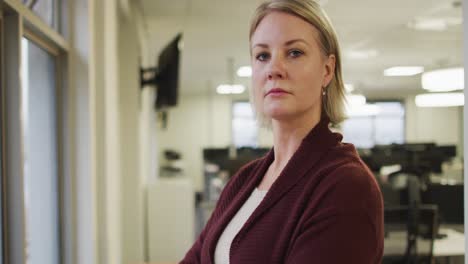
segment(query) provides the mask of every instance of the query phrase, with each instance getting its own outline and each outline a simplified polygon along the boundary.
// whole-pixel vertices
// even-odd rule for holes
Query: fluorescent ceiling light
[[[352,84],[348,84],[350,83],[344,85],[345,87],[346,92],[350,93],[351,92],[355,90],[354,85]]]
[[[246,89],[244,85],[232,85],[232,94],[242,94]]]
[[[445,91],[464,90],[464,68],[450,68],[437,70],[426,72],[422,74],[421,82],[423,89],[431,91]]]
[[[462,18],[454,17],[433,17],[431,18],[428,17],[424,18],[417,18],[407,24],[408,27],[416,30],[425,31],[442,31],[447,30],[449,26],[454,26],[461,25],[462,23]]]
[[[242,94],[245,90],[246,89],[245,86],[238,84],[231,85],[227,84],[222,84],[217,87],[217,93],[220,94]]]
[[[377,50],[373,49],[370,49],[366,50],[351,50],[346,52],[345,55],[351,59],[359,59],[357,60],[369,59],[378,56],[379,52]]]
[[[394,67],[388,68],[384,70],[384,76],[411,76],[419,74],[423,72],[424,71],[424,67],[418,66],[398,66]]]
[[[375,105],[371,104],[366,104],[366,100],[365,96],[357,94],[353,95],[354,94],[347,94],[346,97],[347,104],[346,107],[346,112],[349,117],[364,116],[372,116],[377,115],[380,111],[379,107]]]
[[[429,18],[425,19],[417,19],[408,23],[408,27],[418,30],[425,31],[442,31],[446,30],[448,26],[446,22],[443,19],[439,18]]]
[[[377,105],[369,104],[364,104],[362,105],[358,105],[352,106],[348,105],[346,109],[347,114],[349,117],[366,116],[374,116],[380,113],[380,109]]]
[[[415,97],[415,102],[418,107],[443,107],[464,106],[464,93],[430,93],[428,94],[420,94]]]
[[[252,70],[251,66],[244,66],[240,67],[237,71],[237,75],[240,77],[250,77],[252,74]]]

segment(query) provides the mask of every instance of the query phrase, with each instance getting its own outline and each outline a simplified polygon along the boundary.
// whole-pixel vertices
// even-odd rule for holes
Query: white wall
[[[186,166],[185,173],[188,177],[193,177],[195,189],[202,190],[203,186],[202,149],[206,147],[227,147],[231,142],[231,122],[230,124],[231,103],[228,97],[220,96],[200,96],[179,97],[179,104],[176,108],[169,110],[167,129],[158,128],[158,150],[172,149],[178,151],[182,154],[183,160]],[[164,157],[160,154],[160,160]]]
[[[421,108],[416,106],[414,102],[414,97],[410,96],[406,101],[406,140],[409,142],[422,142],[433,141],[439,144],[455,144],[459,145],[462,137],[461,132],[461,128],[463,125],[461,117],[462,116],[461,107],[433,108]]]
[[[145,261],[145,189],[145,185],[155,174],[154,150],[155,146],[155,114],[153,110],[154,90],[150,88],[140,89],[139,70],[140,65],[147,67],[152,59],[147,57],[141,13],[137,11],[133,5],[127,5],[119,9],[115,0],[93,1],[92,24],[92,54],[90,66],[91,96],[92,172],[95,185],[96,198],[95,223],[97,241],[95,263],[141,263]]]
[[[196,191],[203,191],[203,154],[202,152],[204,148],[224,148],[232,144],[232,127],[231,123],[232,107],[232,102],[241,98],[232,98],[228,96],[216,95],[194,95],[190,96],[181,96],[178,106],[169,111],[167,129],[161,128],[161,122],[158,123],[158,149],[160,152],[160,164],[164,159],[162,152],[166,149],[172,149],[182,153],[185,166],[185,174],[193,178]],[[259,145],[263,147],[271,147],[273,142],[271,132],[262,128],[259,133]]]
[[[190,179],[181,178],[159,178],[156,183],[149,186],[148,193],[148,222],[150,223],[146,231],[148,234],[149,262],[154,263],[175,263],[181,260],[194,242],[195,210],[195,198],[193,194],[193,185]]]
[[[64,160],[69,162],[66,167],[68,176],[64,179],[70,179],[70,185],[71,207],[66,222],[72,231],[68,231],[73,239],[71,246],[66,248],[67,255],[66,263],[86,264],[95,262],[96,252],[95,218],[95,193],[93,192],[94,180],[90,172],[91,157],[90,118],[90,86],[89,69],[90,31],[90,10],[89,1],[85,0],[70,1],[70,14],[71,20],[69,26],[71,48],[68,59],[69,65],[68,89],[66,97],[68,110],[65,122],[66,126],[66,148]]]
[[[139,84],[140,50],[137,31],[137,25],[132,17],[128,17],[124,18],[122,16],[119,20],[118,41],[119,81],[120,146],[121,152],[120,158],[121,182],[121,211],[122,263],[138,263],[144,261],[144,210],[143,206],[144,190],[142,181],[140,175],[140,159],[141,157],[139,141],[139,117],[141,104],[140,99],[141,88]]]
[[[228,96],[210,95],[195,95],[182,97],[178,106],[169,112],[168,125],[167,130],[159,130],[159,151],[170,148],[181,152],[186,165],[186,173],[189,177],[193,177],[196,190],[202,191],[203,187],[202,149],[208,147],[227,147],[231,142],[231,113],[232,99]],[[408,96],[405,101],[406,111],[406,141],[411,142],[422,142],[433,141],[439,144],[457,144],[460,148],[462,145],[462,113],[460,108],[417,108],[414,102],[414,96]],[[259,141],[261,146],[272,146],[272,136],[270,131],[260,130]]]
[[[117,4],[116,0],[107,0],[103,1],[90,1],[90,59],[89,63],[90,83],[90,119],[91,141],[91,176],[93,180],[92,194],[94,195],[94,222],[96,243],[94,263],[121,263],[122,258],[121,245],[121,226],[120,203],[121,199],[120,180],[120,128],[119,105],[118,52],[118,22],[119,17]]]

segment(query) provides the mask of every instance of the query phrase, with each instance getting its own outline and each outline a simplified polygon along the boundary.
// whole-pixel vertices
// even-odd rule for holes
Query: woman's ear
[[[325,62],[324,66],[325,68],[323,79],[322,87],[327,87],[333,78],[334,76],[336,61],[336,57],[334,54],[330,54],[332,55],[329,55]]]

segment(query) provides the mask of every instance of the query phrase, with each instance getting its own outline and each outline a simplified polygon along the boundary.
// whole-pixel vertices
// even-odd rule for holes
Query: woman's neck
[[[274,144],[274,153],[275,157],[272,165],[273,169],[277,169],[281,171],[299,147],[302,141],[309,132],[319,123],[320,119],[320,114],[318,116],[304,120],[304,119],[293,120],[288,122],[273,120],[272,126],[273,130]]]
[[[317,116],[292,120],[288,120],[288,122],[276,120],[272,121],[273,134],[274,140],[274,160],[268,169],[261,182],[258,187],[261,190],[268,190],[278,177],[290,159],[297,150],[305,137],[320,121],[320,114]]]

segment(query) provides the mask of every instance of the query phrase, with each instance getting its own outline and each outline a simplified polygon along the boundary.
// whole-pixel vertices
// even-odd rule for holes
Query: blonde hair
[[[249,39],[250,41],[259,24],[265,16],[274,11],[287,13],[293,15],[302,19],[314,26],[317,30],[319,34],[319,44],[324,55],[327,56],[334,55],[336,59],[335,66],[334,77],[325,89],[326,93],[322,98],[322,113],[327,115],[331,123],[335,125],[340,123],[346,118],[345,111],[345,90],[342,75],[340,50],[336,33],[328,17],[325,12],[318,3],[312,0],[270,0],[261,4],[256,10],[251,21]],[[262,125],[270,126],[272,120],[266,120],[262,113],[256,111],[257,117]],[[255,109],[255,100],[252,100],[253,93],[251,91],[251,100]]]

